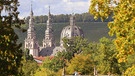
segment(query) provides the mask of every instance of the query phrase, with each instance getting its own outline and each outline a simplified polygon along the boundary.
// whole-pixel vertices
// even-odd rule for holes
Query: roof
[[[73,26],[67,25],[69,26],[64,27],[61,33],[61,39],[65,37],[69,38],[77,36],[82,36],[83,37],[84,36],[83,33],[82,29],[79,27],[75,25]]]
[[[41,56],[39,57],[34,57],[34,59],[40,66],[42,63],[44,59],[45,61],[45,57]],[[54,56],[49,56],[51,60],[52,58],[53,60]]]

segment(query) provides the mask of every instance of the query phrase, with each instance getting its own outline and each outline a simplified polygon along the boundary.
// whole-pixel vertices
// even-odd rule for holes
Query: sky
[[[47,15],[48,13],[49,5],[50,7],[51,14],[57,15],[60,14],[66,14],[77,13],[81,13],[88,12],[89,7],[90,3],[90,0],[19,0],[20,4],[19,8],[18,9],[19,13],[20,11],[19,17],[22,18],[29,16],[30,12],[31,4],[32,2],[33,13],[34,11],[34,16]]]

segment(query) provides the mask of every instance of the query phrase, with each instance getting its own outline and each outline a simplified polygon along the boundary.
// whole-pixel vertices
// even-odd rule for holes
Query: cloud
[[[48,14],[48,7],[50,4],[51,8],[51,13],[54,14],[70,14],[74,12],[75,13],[80,13],[87,12],[89,7],[89,2],[90,4],[89,0],[32,0],[34,15],[44,15]],[[26,17],[29,16],[30,12],[31,0],[19,0],[20,4],[19,11],[20,11],[20,15],[18,16],[22,17]]]

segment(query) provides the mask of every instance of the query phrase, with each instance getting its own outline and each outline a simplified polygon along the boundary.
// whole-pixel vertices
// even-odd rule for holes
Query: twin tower
[[[48,17],[47,24],[43,41],[42,42],[42,46],[39,46],[36,36],[36,34],[34,26],[34,20],[32,7],[31,9],[29,23],[29,27],[27,31],[27,36],[24,41],[25,41],[25,49],[29,49],[29,55],[30,53],[33,57],[44,56],[56,55],[57,52],[65,50],[64,46],[63,48],[63,43],[62,39],[65,37],[67,38],[71,38],[75,36],[82,36],[83,38],[83,33],[80,27],[76,26],[75,22],[75,18],[73,14],[70,18],[70,24],[68,26],[64,27],[61,33],[60,42],[60,46],[55,46],[55,42],[53,34],[52,24],[52,20],[50,10],[50,6],[49,8]]]

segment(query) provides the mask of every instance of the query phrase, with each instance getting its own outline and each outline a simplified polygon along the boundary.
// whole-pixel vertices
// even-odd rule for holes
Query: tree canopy
[[[22,50],[20,48],[21,46],[22,45],[17,43],[18,37],[16,33],[14,31],[13,27],[15,27],[20,28],[20,24],[22,23],[21,19],[20,21],[18,17],[19,12],[17,11],[19,4],[18,0],[0,0],[0,68],[1,66],[0,71],[0,75],[4,76],[13,75],[20,75],[21,73],[20,67],[21,65]]]
[[[106,19],[107,19],[109,15],[113,14],[112,19],[113,17],[113,21],[109,22],[108,24],[109,30],[110,28],[109,35],[111,36],[115,35],[116,37],[115,41],[114,42],[115,45],[117,50],[118,50],[118,54],[115,56],[117,57],[119,62],[125,62],[129,63],[128,56],[130,56],[130,55],[134,54],[135,50],[135,1],[133,0],[91,0],[90,10],[89,8],[89,10],[90,14],[94,15],[94,18],[97,19],[100,17],[102,20],[103,22],[105,18]],[[135,70],[133,69],[134,65],[132,65],[132,67],[126,71],[126,73],[127,74],[131,75],[135,72],[133,71],[132,72],[132,73],[127,73],[127,72],[132,69],[133,70]]]
[[[96,19],[100,17],[101,17],[102,20],[106,19],[112,12],[113,14],[113,21],[109,22],[108,25],[108,26],[110,30],[109,34],[112,36],[115,35],[116,37],[115,41],[114,42],[119,52],[117,56],[119,58],[119,62],[126,62],[127,56],[133,53],[134,53],[135,49],[135,13],[134,15],[135,9],[135,1],[133,0],[92,0],[91,3],[90,10],[89,10],[91,14],[93,14],[95,18]]]
[[[94,19],[92,15],[91,15],[87,12],[85,13],[79,14],[75,14],[76,20],[76,22],[101,22],[101,19],[95,20]],[[70,16],[72,14],[62,14],[58,15],[52,15],[53,23],[64,23],[62,22],[66,23],[64,22],[69,22]],[[38,23],[46,23],[47,19],[48,19],[47,15],[43,15],[39,16],[34,16],[35,22]],[[25,22],[28,23],[29,23],[29,19],[30,17],[29,16],[25,18]],[[106,20],[105,21],[107,22],[112,20],[112,18],[110,17]]]
[[[93,73],[93,69],[92,60],[90,59],[90,55],[76,55],[75,57],[71,59],[70,63],[66,64],[69,66],[66,68],[66,72],[69,74],[72,74],[76,71],[81,73],[82,75],[87,74],[85,75],[92,74]]]

